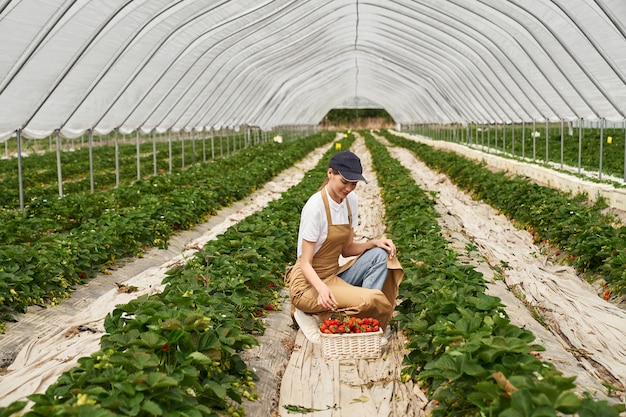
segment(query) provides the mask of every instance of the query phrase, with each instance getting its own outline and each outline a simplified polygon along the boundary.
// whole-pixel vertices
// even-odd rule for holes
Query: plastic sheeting
[[[10,137],[20,128],[24,137],[43,138],[58,130],[65,137],[77,137],[90,130],[99,135],[111,132],[205,130],[217,127],[247,125],[269,129],[279,125],[316,125],[329,110],[348,102],[372,102],[384,107],[398,123],[502,123],[537,120],[623,120],[626,113],[626,2],[619,0],[367,0],[214,0],[0,0],[0,140]]]

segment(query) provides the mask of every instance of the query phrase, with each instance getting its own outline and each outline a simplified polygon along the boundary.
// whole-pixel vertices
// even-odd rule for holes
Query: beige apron
[[[338,274],[346,270],[356,261],[356,257],[344,265],[339,266],[339,257],[342,252],[343,246],[353,232],[352,227],[352,214],[348,204],[349,224],[333,225],[327,193],[322,191],[322,197],[328,222],[328,233],[327,238],[313,258],[312,265],[320,278],[329,287],[338,303],[338,310],[350,316],[377,318],[384,329],[390,321],[395,308],[399,285],[404,275],[401,265],[395,257],[387,261],[389,272],[382,290],[369,289],[351,285],[342,280]],[[300,267],[299,259],[285,277],[285,282],[289,287],[293,313],[293,308],[297,308],[306,313],[319,315],[320,320],[327,318],[334,313],[318,305],[318,293],[305,278]]]

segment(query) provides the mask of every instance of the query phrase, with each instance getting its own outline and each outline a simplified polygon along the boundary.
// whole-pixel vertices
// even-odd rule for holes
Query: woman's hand
[[[376,247],[379,247],[385,249],[388,253],[389,258],[394,258],[396,255],[396,248],[391,239],[387,239],[385,238],[383,239],[379,239],[372,241]]]
[[[328,286],[322,282],[318,289],[317,287],[318,295],[318,305],[328,310],[334,310],[337,306],[337,302],[332,292]]]

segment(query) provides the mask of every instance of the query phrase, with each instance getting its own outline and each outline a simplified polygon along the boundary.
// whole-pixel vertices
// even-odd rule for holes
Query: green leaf
[[[225,399],[226,397],[226,393],[227,391],[225,387],[215,381],[209,380],[204,384],[204,388],[207,389],[211,390],[217,397],[221,399]]]
[[[554,405],[555,409],[564,413],[569,414],[574,414],[581,406],[581,401],[572,391],[561,392]]]
[[[188,359],[192,359],[193,362],[198,363],[202,365],[208,366],[212,364],[213,360],[209,357],[202,353],[196,351],[188,355]]]
[[[159,335],[153,332],[145,332],[140,334],[140,338],[145,344],[148,348],[153,349],[161,348],[164,343],[165,343],[165,339]]]
[[[142,403],[141,408],[142,410],[155,416],[161,416],[163,415],[163,411],[159,405],[154,402],[150,400],[146,400]]]
[[[512,408],[518,410],[522,416],[527,417],[532,416],[534,406],[532,397],[528,390],[522,389],[524,390],[517,390],[511,394],[511,398]]]

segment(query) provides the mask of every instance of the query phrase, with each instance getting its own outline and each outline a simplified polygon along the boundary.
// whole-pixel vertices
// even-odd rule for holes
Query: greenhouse
[[[269,0],[265,1],[133,0],[6,0],[0,3],[0,388],[0,417],[19,416],[260,416],[377,416],[626,417],[626,2],[618,0]],[[383,252],[381,286],[373,286],[355,270]]]

